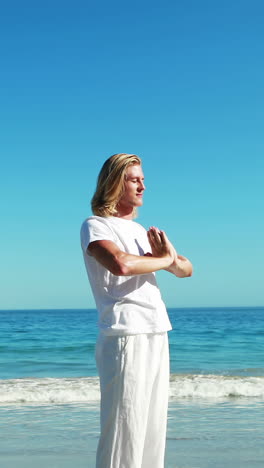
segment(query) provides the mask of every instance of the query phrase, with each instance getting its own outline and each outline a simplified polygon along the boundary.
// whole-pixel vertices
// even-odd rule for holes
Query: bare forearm
[[[91,255],[103,266],[116,276],[129,276],[149,273],[168,268],[172,264],[174,259],[173,252],[172,252],[164,246],[155,256],[141,256],[130,254],[120,250],[112,241],[103,240],[99,241],[96,241],[90,244],[88,248]]]
[[[115,274],[123,276],[130,276],[134,275],[145,274],[153,272],[160,270],[169,268],[172,263],[172,258],[168,255],[162,257],[146,256],[140,256],[122,253],[116,261],[117,270],[116,272],[112,271],[114,275]]]
[[[174,263],[165,270],[168,271],[180,278],[188,277],[192,276],[193,270],[193,268],[191,262],[185,257],[181,255],[175,253]]]

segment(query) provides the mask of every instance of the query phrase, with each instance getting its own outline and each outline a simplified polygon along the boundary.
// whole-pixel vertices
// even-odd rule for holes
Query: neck
[[[129,206],[124,207],[119,205],[118,207],[117,205],[117,212],[116,217],[122,218],[123,219],[132,220],[134,217],[134,208]]]

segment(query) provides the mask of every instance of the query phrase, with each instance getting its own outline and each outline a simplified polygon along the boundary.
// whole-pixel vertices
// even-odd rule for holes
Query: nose
[[[143,181],[141,180],[139,185],[139,189],[142,191],[146,189],[146,188]]]

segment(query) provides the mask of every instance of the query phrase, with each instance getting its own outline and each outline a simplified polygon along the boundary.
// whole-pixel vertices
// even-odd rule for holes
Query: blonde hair
[[[125,176],[127,168],[132,165],[136,164],[141,165],[141,160],[138,156],[134,154],[119,153],[113,155],[105,161],[98,176],[96,189],[93,197],[91,203],[92,210],[95,215],[105,217],[110,216],[114,216],[118,213],[116,207],[123,193]]]

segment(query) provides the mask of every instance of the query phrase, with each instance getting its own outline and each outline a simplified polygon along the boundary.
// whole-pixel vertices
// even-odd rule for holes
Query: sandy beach
[[[264,416],[264,402],[251,402],[246,399],[231,402],[227,399],[215,402],[211,400],[188,400],[170,403],[168,419],[168,426],[165,468],[252,468],[261,466],[264,459],[264,438],[263,434]],[[93,468],[95,464],[95,455],[99,432],[99,416],[98,405],[58,405],[54,407],[43,405],[22,405],[5,407],[0,409],[1,422],[1,440],[0,444],[1,464],[4,468],[76,468]]]

